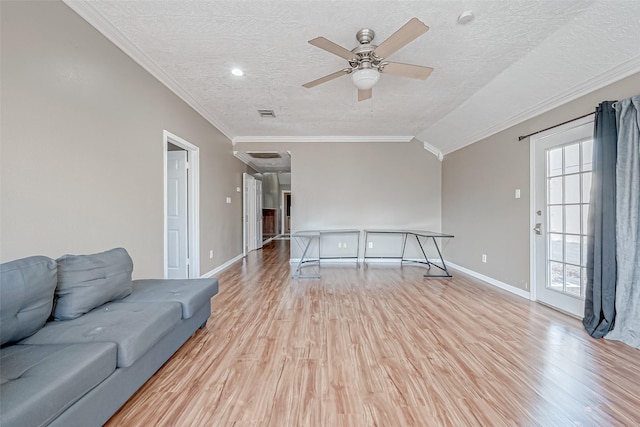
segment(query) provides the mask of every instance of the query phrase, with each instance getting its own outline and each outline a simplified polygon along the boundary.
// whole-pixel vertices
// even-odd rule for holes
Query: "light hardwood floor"
[[[615,341],[590,339],[579,321],[456,272],[453,279],[423,279],[424,267],[373,264],[357,270],[352,264],[322,268],[322,278],[292,280],[287,241],[274,241],[219,275],[219,294],[212,299],[212,315],[205,329],[199,331],[111,419],[107,426],[443,426],[597,426],[640,425],[640,351]]]

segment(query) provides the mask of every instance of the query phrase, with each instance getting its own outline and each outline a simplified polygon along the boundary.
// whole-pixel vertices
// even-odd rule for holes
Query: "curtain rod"
[[[591,112],[591,113],[586,114],[563,122],[549,127],[529,134],[522,136],[518,136],[518,141],[521,141],[529,137],[543,132],[557,127],[571,122],[591,115],[595,114],[595,112]]]

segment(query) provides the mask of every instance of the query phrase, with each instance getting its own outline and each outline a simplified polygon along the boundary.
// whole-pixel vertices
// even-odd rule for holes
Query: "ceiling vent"
[[[249,154],[252,158],[261,159],[275,159],[282,158],[280,154],[278,153],[270,153],[250,152],[246,154]]]
[[[276,117],[274,112],[273,110],[259,109],[257,110],[260,116],[260,117],[267,118],[274,118]]]

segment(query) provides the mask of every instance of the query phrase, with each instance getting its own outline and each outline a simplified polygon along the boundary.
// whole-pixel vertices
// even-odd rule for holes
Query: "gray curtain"
[[[605,101],[596,108],[593,151],[592,183],[588,221],[587,267],[587,278],[583,324],[588,333],[595,338],[601,338],[612,329],[615,315],[616,273],[616,170],[617,136],[616,119],[613,101]]]
[[[632,346],[640,348],[640,95],[620,101],[616,105],[616,111],[618,130],[616,183],[616,229],[617,275],[616,298],[616,316],[614,328],[605,338],[609,339],[620,340]]]

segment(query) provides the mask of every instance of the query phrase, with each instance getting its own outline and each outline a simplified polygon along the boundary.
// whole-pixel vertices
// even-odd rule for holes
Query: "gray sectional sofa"
[[[124,249],[118,248],[103,253],[88,255],[68,255],[55,260],[40,255],[0,264],[0,426],[98,426],[104,424],[173,354],[200,327],[204,326],[211,313],[211,298],[218,293],[218,280],[212,279],[166,280],[131,280],[132,260]]]

